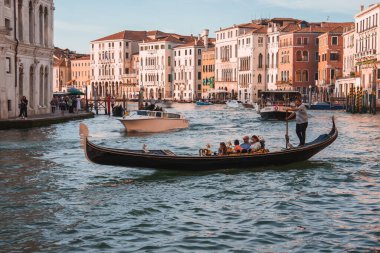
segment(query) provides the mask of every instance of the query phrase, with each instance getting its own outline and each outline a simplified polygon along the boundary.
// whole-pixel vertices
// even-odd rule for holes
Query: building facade
[[[244,34],[238,35],[238,97],[237,95],[238,100],[246,102],[255,102],[258,100],[260,92],[266,89],[267,80],[266,79],[266,72],[268,63],[264,56],[267,54],[267,37],[266,35],[267,27],[263,25]]]
[[[174,48],[175,48],[181,45],[186,45],[190,43],[194,43],[196,38],[192,36],[187,36],[156,31],[155,33],[150,34],[146,40],[139,44],[140,50],[140,62],[139,69],[140,79],[140,84],[144,90],[144,97],[150,99],[162,99],[173,98],[176,93],[178,97],[178,90],[174,91],[174,88],[178,88],[178,85],[174,86]],[[189,92],[193,96],[194,89],[192,87],[192,91],[188,90],[186,96],[189,100]],[[192,64],[196,64],[193,61]]]
[[[42,114],[50,112],[50,100],[52,96],[52,66],[54,5],[53,0],[20,0],[14,1],[6,0],[0,2],[0,81],[0,119],[6,119],[18,116],[19,111],[18,107],[21,96],[26,96],[28,100],[28,115]]]
[[[355,17],[356,44],[355,63],[360,74],[361,80],[361,87],[369,94],[376,94],[377,99],[376,102],[378,107],[380,107],[380,56],[378,52],[380,52],[380,42],[379,38],[380,32],[380,25],[379,21],[380,11],[380,4],[369,5],[368,9],[361,6],[360,12]]]
[[[212,45],[206,50],[202,52],[202,82],[201,95],[202,99],[215,99],[215,93],[211,93],[212,90],[215,90],[215,49],[214,45]]]
[[[339,97],[345,97],[350,93],[351,88],[355,88],[360,87],[360,74],[357,70],[355,65],[356,41],[355,25],[344,28],[343,37],[343,73],[342,77],[336,80],[336,95]]]
[[[267,71],[267,90],[277,90],[278,71],[279,55],[279,37],[280,35],[298,28],[297,23],[302,22],[296,19],[290,18],[274,18],[268,21],[267,37],[267,57],[268,61],[267,66],[268,66]]]
[[[98,97],[103,98],[107,96],[111,96],[117,98],[121,98],[126,95],[127,85],[123,82],[129,74],[136,71],[132,70],[133,64],[133,55],[139,52],[139,48],[138,44],[144,40],[147,36],[147,31],[134,31],[126,30],[92,41],[91,44],[91,81],[90,92],[94,98],[95,92]]]
[[[83,92],[84,94],[87,90],[87,87],[90,83],[90,76],[91,68],[90,57],[88,54],[87,56],[83,56],[78,58],[71,61],[72,80],[71,85],[75,88]]]

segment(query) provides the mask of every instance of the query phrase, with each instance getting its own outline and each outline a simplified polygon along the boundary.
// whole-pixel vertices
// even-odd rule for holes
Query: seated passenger
[[[258,137],[255,135],[253,135],[252,138],[252,145],[250,147],[251,151],[254,152],[258,151],[258,150],[262,149],[262,147]]]
[[[241,153],[242,152],[242,148],[239,144],[239,140],[235,140],[234,143],[235,147],[234,148],[234,152],[237,153]]]
[[[227,154],[232,154],[233,152],[232,143],[229,141],[227,144]]]
[[[250,148],[251,144],[249,142],[249,138],[248,136],[244,136],[243,139],[244,142],[239,146],[242,148],[242,153],[247,153]]]
[[[227,155],[227,147],[225,143],[223,141],[222,143],[221,141],[220,146],[218,150],[218,155],[220,156]]]

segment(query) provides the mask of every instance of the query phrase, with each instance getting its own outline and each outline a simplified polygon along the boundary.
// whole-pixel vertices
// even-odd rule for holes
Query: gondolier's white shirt
[[[299,124],[307,123],[308,121],[308,116],[306,110],[306,108],[304,104],[302,104],[297,108],[296,113],[296,123]]]

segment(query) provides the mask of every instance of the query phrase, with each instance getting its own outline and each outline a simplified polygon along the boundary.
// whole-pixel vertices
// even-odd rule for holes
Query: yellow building
[[[215,47],[209,47],[206,51],[202,52],[202,90],[201,88],[202,95],[202,99],[205,99],[214,98],[215,93],[212,93],[213,90],[215,90]]]

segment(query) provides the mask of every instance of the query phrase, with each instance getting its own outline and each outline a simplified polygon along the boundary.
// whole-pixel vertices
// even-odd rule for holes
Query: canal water
[[[332,114],[336,116],[339,136],[333,145],[306,162],[283,166],[241,170],[224,170],[204,172],[159,171],[155,170],[96,165],[87,161],[80,147],[78,133],[79,121],[35,129],[0,131],[0,252],[24,251],[55,252],[70,252],[74,251],[101,252],[368,252],[380,250],[380,115],[353,115],[342,112],[327,112],[309,111],[310,117],[307,137],[309,141],[330,130]],[[87,124],[94,142],[103,146],[139,149],[146,143],[149,149],[169,149],[180,154],[195,154],[209,142],[216,151],[219,142],[240,139],[244,135],[258,134],[265,137],[267,147],[271,150],[284,148],[285,123],[281,122],[263,122],[254,111],[245,109],[229,109],[222,105],[199,107],[192,104],[178,104],[171,110],[182,112],[190,121],[190,128],[180,131],[153,135],[127,136],[122,125],[114,118],[105,115],[82,121]],[[295,122],[289,124],[291,141],[296,145]]]

